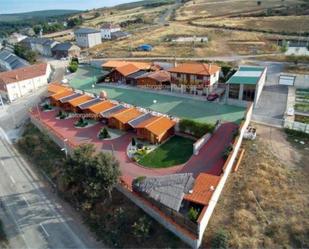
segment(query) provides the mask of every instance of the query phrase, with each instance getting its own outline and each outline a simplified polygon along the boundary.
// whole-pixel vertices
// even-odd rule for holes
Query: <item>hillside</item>
[[[24,20],[39,19],[43,18],[44,19],[51,17],[56,17],[60,16],[69,15],[75,14],[81,12],[78,10],[45,10],[41,11],[37,11],[21,13],[11,14],[0,14],[0,22],[16,22]]]

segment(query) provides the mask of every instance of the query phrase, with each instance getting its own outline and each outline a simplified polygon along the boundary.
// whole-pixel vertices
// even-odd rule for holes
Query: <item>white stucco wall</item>
[[[12,102],[19,98],[28,94],[48,84],[48,80],[51,72],[51,68],[49,64],[47,66],[46,73],[45,75],[37,77],[30,79],[20,81],[13,83],[7,84],[6,87],[6,94],[9,101]]]

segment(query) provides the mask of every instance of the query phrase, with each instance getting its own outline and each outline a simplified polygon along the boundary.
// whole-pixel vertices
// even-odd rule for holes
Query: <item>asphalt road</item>
[[[36,249],[53,248],[57,249],[62,248],[97,248],[99,247],[93,238],[87,235],[81,226],[72,218],[66,212],[61,204],[48,194],[48,190],[38,178],[28,164],[6,139],[2,129],[1,128],[0,145],[0,196],[1,200],[0,205],[0,217],[4,222],[10,245],[11,248],[26,249]]]

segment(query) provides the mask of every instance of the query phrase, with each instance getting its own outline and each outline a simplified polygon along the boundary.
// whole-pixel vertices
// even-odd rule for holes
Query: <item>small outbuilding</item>
[[[58,44],[52,48],[52,55],[58,59],[63,58],[77,58],[80,56],[80,52],[81,50],[78,46],[73,44],[69,42],[64,42],[66,43],[62,43]]]

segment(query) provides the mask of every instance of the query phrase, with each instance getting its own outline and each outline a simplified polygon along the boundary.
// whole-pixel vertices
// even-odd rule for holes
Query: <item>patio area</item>
[[[222,120],[228,122],[233,122],[240,123],[241,120],[245,112],[245,108],[209,102],[205,100],[195,99],[183,97],[180,95],[175,96],[158,92],[140,89],[112,86],[114,85],[109,86],[97,84],[93,87],[94,80],[90,81],[78,76],[72,78],[69,82],[72,87],[89,92],[98,94],[103,91],[107,92],[107,97],[111,99],[152,110],[161,113],[167,114],[175,117],[192,119],[196,121],[210,123],[216,123],[217,120]]]

